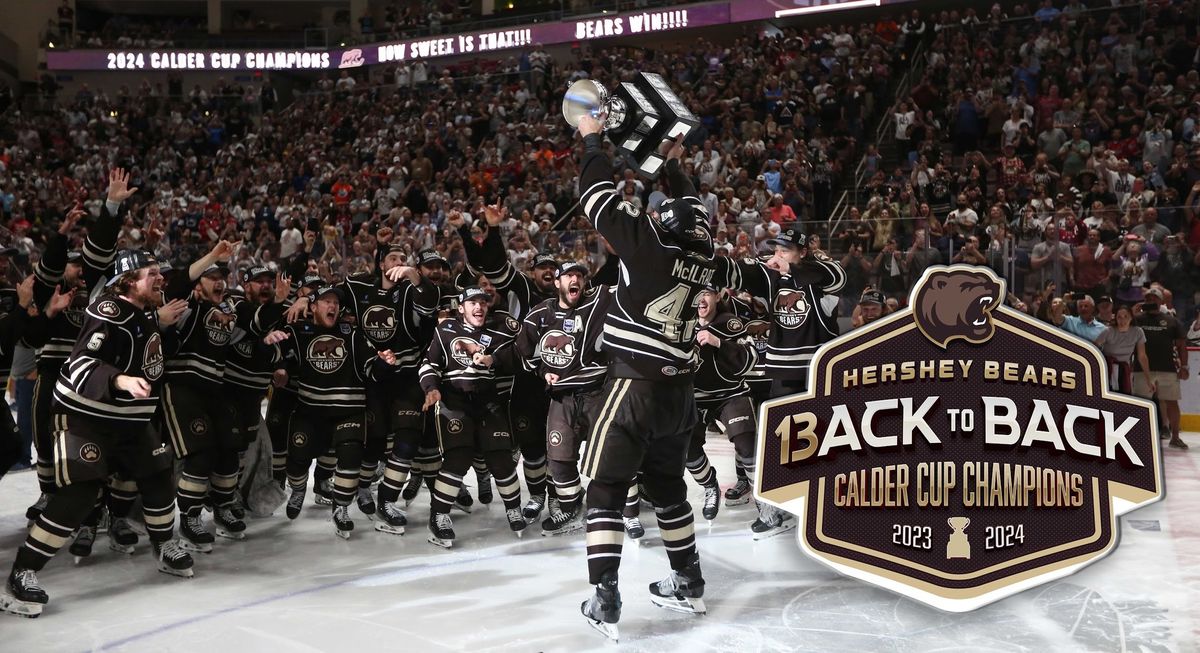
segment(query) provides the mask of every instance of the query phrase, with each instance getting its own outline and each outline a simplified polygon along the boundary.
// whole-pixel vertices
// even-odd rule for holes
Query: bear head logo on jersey
[[[362,317],[362,326],[366,334],[371,340],[381,342],[390,340],[395,333],[396,327],[395,312],[393,308],[382,305],[374,305],[367,308]]]
[[[792,329],[800,327],[806,322],[811,306],[805,290],[781,289],[776,296],[774,310],[776,320],[782,327]]]
[[[152,382],[157,380],[163,374],[165,358],[163,353],[161,337],[159,333],[152,333],[149,338],[144,348],[143,364],[142,368],[146,379]]]
[[[959,270],[948,272],[936,272],[930,275],[927,283],[920,288],[915,297],[914,306],[914,315],[917,326],[932,342],[943,348],[954,339],[962,339],[970,343],[986,342],[992,335],[994,329],[992,311],[1002,303],[1001,286],[986,274]]]
[[[560,330],[551,330],[544,335],[539,343],[541,358],[548,366],[561,369],[569,365],[575,352],[575,337]]]
[[[333,373],[341,367],[347,356],[344,339],[331,335],[322,335],[313,339],[310,343],[307,350],[307,357],[313,368],[322,373]]]
[[[214,306],[208,310],[204,318],[204,327],[211,344],[218,345],[223,345],[228,343],[232,336],[234,325],[234,313],[225,311],[220,307]]]
[[[458,363],[464,367],[468,367],[472,364],[474,354],[484,352],[485,348],[474,340],[460,337],[453,340],[450,345],[450,354]]]

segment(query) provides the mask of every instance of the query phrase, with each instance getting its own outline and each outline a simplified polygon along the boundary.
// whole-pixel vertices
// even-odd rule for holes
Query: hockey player
[[[620,257],[622,272],[614,302],[605,320],[602,347],[610,359],[601,408],[590,432],[581,472],[592,479],[587,491],[587,556],[590,582],[597,588],[594,596],[580,605],[589,624],[615,640],[621,605],[617,579],[624,533],[621,511],[631,480],[640,469],[646,493],[651,497],[672,571],[665,580],[650,585],[651,600],[662,608],[702,614],[704,583],[695,544],[693,519],[683,475],[688,443],[697,418],[694,392],[696,305],[699,295],[714,273],[712,240],[703,206],[679,164],[684,147],[677,141],[667,153],[666,175],[675,198],[663,202],[656,222],[632,204],[621,201],[614,187],[612,162],[602,150],[601,123],[587,115],[577,124],[584,141],[579,183],[581,202],[588,217]]]
[[[509,217],[507,211],[498,200],[496,206],[484,206],[485,236],[482,244],[477,244],[471,235],[470,228],[459,216],[450,223],[458,228],[471,267],[480,271],[496,289],[501,301],[499,308],[507,311],[521,321],[535,306],[556,297],[555,272],[559,267],[555,257],[549,254],[539,254],[533,258],[528,274],[518,271],[510,261],[500,235],[499,225]],[[530,497],[523,510],[524,517],[531,523],[539,517],[546,504],[547,453],[545,435],[549,401],[544,379],[522,370],[515,374],[512,399],[509,409],[514,438],[522,456],[524,475]],[[487,478],[480,478],[481,489],[487,482]]]
[[[550,474],[555,490],[550,499],[549,515],[542,523],[542,535],[559,535],[582,529],[582,489],[578,469],[579,449],[591,426],[591,421],[599,408],[598,401],[606,372],[607,360],[596,350],[603,323],[613,296],[611,289],[603,285],[587,289],[588,268],[576,261],[560,264],[554,275],[558,298],[545,300],[526,315],[518,345],[527,367],[545,380],[550,396],[545,435]]]
[[[793,226],[767,242],[775,252],[765,263],[752,258],[736,262],[720,257],[715,283],[720,286],[746,291],[753,297],[768,303],[771,308],[771,326],[765,354],[764,372],[771,381],[770,398],[805,392],[809,364],[818,347],[836,337],[839,333],[835,317],[825,309],[826,296],[835,296],[845,283],[845,274],[840,265],[827,257],[809,254],[806,236]],[[758,520],[751,526],[757,540],[795,528],[793,516],[760,502]]]
[[[26,616],[37,616],[49,599],[35,577],[92,509],[94,501],[109,473],[120,471],[135,479],[142,498],[145,522],[160,572],[191,578],[193,559],[174,539],[174,497],[171,449],[155,426],[164,358],[159,326],[146,310],[157,302],[162,281],[158,260],[144,251],[128,250],[118,254],[107,292],[88,307],[80,336],[56,383],[53,406],[55,475],[59,489],[36,520],[17,556],[7,583],[8,594],[0,597],[0,608]]]
[[[273,382],[279,388],[294,378],[298,390],[299,402],[291,418],[287,468],[287,477],[291,490],[286,509],[289,520],[298,517],[306,494],[309,467],[314,458],[332,447],[336,453],[332,514],[336,534],[347,540],[354,527],[348,508],[356,496],[365,438],[365,384],[378,367],[392,365],[396,360],[390,351],[375,352],[356,328],[338,319],[343,300],[341,289],[326,285],[313,293],[312,320],[294,324],[268,335],[266,344],[283,344],[285,367],[275,370]]]
[[[765,372],[765,357],[770,331],[770,317],[765,304],[743,293],[739,296],[730,296],[728,301],[736,317],[744,320],[746,332],[755,348],[757,360],[754,368],[745,378],[754,412],[751,414],[756,414],[758,407],[769,395],[771,381]],[[752,484],[746,470],[739,460],[735,460],[736,483],[724,493],[724,503],[728,506],[738,506],[748,504],[752,499]]]
[[[24,280],[13,293],[11,289],[0,298],[0,367],[3,381],[7,381],[13,358],[13,352],[30,319],[29,313],[37,310],[32,308],[34,279],[32,275]],[[21,435],[12,416],[11,411],[5,410],[0,417],[0,478],[18,461],[21,448]]]
[[[729,311],[723,311],[719,301],[720,293],[711,285],[699,295],[697,345],[699,361],[695,382],[696,400],[700,418],[693,433],[686,465],[693,478],[706,490],[702,514],[710,522],[717,517],[721,497],[716,474],[703,450],[707,426],[722,424],[726,435],[735,448],[736,460],[741,468],[752,474],[755,463],[755,441],[756,433],[754,407],[749,395],[749,388],[745,380],[756,364],[757,354],[751,338],[746,334],[746,322]]]
[[[437,327],[420,372],[420,385],[425,394],[422,410],[434,409],[438,437],[442,452],[442,466],[433,485],[429,526],[431,543],[446,548],[452,546],[455,536],[449,512],[460,490],[463,478],[476,451],[483,455],[496,482],[510,527],[519,536],[527,524],[521,512],[521,490],[512,455],[512,443],[507,411],[497,388],[497,377],[510,372],[521,364],[513,344],[519,330],[516,320],[506,320],[497,325],[488,321],[489,294],[473,284],[465,288],[459,298],[456,317],[444,320]]]

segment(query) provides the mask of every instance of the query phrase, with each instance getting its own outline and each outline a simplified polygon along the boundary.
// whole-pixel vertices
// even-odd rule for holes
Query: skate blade
[[[432,544],[441,548],[450,549],[453,545],[453,540],[445,540],[432,535],[428,537],[427,541]]]
[[[165,574],[183,578],[194,578],[194,571],[191,567],[184,569],[175,569],[165,565],[160,565],[158,571]]]
[[[203,553],[207,554],[212,552],[213,548],[213,544],[199,544],[188,541],[184,538],[180,538],[179,543],[180,548],[190,552]]]
[[[314,498],[314,504],[318,506],[332,506],[333,504],[332,499],[322,497],[318,497]]]
[[[453,504],[452,507],[454,509],[467,514],[472,514],[472,507],[468,506],[463,506],[459,504]]]
[[[385,522],[377,521],[374,527],[376,531],[382,532],[395,535],[403,535],[405,532],[405,526],[394,526]]]
[[[768,531],[753,534],[753,539],[757,541],[768,539],[777,535],[788,532],[796,528],[796,521],[792,519],[786,519],[778,526]]]
[[[749,504],[750,500],[749,496],[745,496],[745,497],[733,499],[725,499],[725,505],[733,507],[738,506]]]
[[[243,530],[242,532],[226,530],[228,529],[218,528],[215,531],[216,536],[233,540],[246,540],[246,534]]]
[[[86,555],[80,555],[72,554],[74,563],[77,566],[81,565],[85,561],[90,557],[90,553]]]
[[[706,607],[702,599],[698,598],[690,598],[660,597],[655,595],[651,595],[651,601],[657,606],[672,611],[688,614],[706,614]]]
[[[521,530],[513,531],[514,535],[519,539],[523,539],[523,534],[524,536],[525,530],[523,529]]]
[[[127,555],[132,555],[135,550],[135,545],[122,545],[118,543],[110,541],[109,546],[110,550]]]
[[[580,523],[569,527],[558,530],[550,530],[552,531],[542,530],[542,537],[553,537],[565,535],[577,532],[583,529],[584,525]]]
[[[619,641],[619,630],[617,625],[603,622],[588,618],[587,620],[589,625],[596,630],[615,643]]]
[[[11,595],[6,592],[0,592],[0,611],[26,618],[37,618],[42,612],[45,606],[41,603],[22,601]]]
[[[349,540],[352,531],[349,530],[335,529],[336,536],[345,540]]]

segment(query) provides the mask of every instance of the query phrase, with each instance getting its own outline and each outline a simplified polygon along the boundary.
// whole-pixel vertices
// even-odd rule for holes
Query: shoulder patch
[[[347,323],[339,323],[339,328],[340,332],[344,335],[349,335],[352,329],[351,325]]]
[[[726,328],[731,332],[736,332],[741,330],[744,326],[743,322],[737,318],[730,318],[726,324]]]
[[[120,308],[113,300],[104,300],[97,304],[96,311],[101,315],[107,317],[115,317],[120,314]]]
[[[520,331],[520,326],[516,319],[510,316],[505,319],[505,324],[508,329],[514,332]]]

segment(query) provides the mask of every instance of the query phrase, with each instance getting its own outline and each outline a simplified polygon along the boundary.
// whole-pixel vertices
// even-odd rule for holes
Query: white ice
[[[246,541],[218,540],[213,554],[197,554],[195,578],[187,581],[156,572],[144,536],[133,557],[111,552],[101,535],[92,557],[77,568],[65,549],[39,576],[52,601],[36,621],[0,614],[0,651],[359,651],[686,651],[849,651],[886,652],[1197,651],[1200,608],[1200,438],[1190,434],[1191,451],[1164,450],[1167,499],[1124,518],[1118,551],[1079,573],[967,614],[947,614],[841,576],[801,554],[792,535],[754,543],[748,533],[754,507],[724,508],[711,528],[699,517],[700,491],[689,479],[692,505],[697,508],[697,537],[707,583],[705,599],[710,614],[703,617],[666,612],[650,604],[646,585],[665,576],[668,564],[650,511],[643,511],[648,532],[641,545],[627,540],[621,574],[623,609],[620,644],[610,644],[586,625],[578,606],[588,595],[583,533],[544,539],[533,526],[521,541],[509,533],[499,500],[467,516],[455,512],[456,548],[446,551],[427,543],[428,494],[423,490],[410,511],[408,534],[396,537],[371,530],[371,523],[355,509],[356,529],[348,542],[335,538],[328,508],[310,504],[294,523],[281,515],[250,521]],[[0,569],[5,574],[25,531],[24,510],[37,495],[34,473],[12,473],[0,482]],[[732,448],[721,436],[711,436],[708,449],[725,488],[733,482]]]

